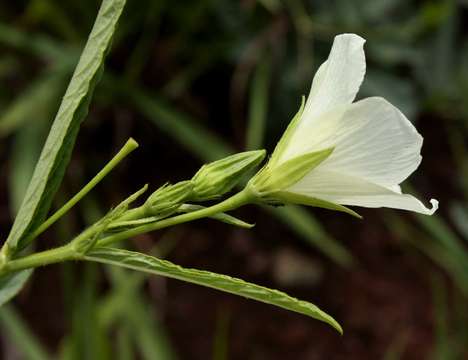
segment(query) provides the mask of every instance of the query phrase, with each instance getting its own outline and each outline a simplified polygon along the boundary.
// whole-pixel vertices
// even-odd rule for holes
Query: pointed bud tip
[[[266,156],[266,150],[252,150],[231,155],[222,159],[203,165],[197,173],[193,176],[192,180],[194,187],[194,195],[193,200],[199,201],[213,199],[218,197],[228,192],[241,181],[243,176],[258,165]]]

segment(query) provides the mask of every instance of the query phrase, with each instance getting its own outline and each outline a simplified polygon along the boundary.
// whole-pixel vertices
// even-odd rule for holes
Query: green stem
[[[204,208],[200,210],[183,214],[154,223],[144,225],[103,238],[96,243],[95,247],[107,246],[113,243],[144,233],[214,215],[223,212],[229,211],[254,201],[254,196],[247,187],[244,190],[221,202],[210,207]],[[64,246],[30,255],[16,260],[11,260],[3,265],[0,270],[0,275],[29,268],[33,268],[50,264],[72,260],[82,260],[83,254],[74,246],[79,243],[78,239],[82,240],[84,236],[94,236],[85,231],[71,242]]]
[[[25,257],[10,261],[3,265],[0,272],[0,275],[29,268],[34,268],[54,263],[61,262],[68,260],[77,259],[76,251],[73,246],[69,242],[67,245],[49,250],[33,254]]]
[[[214,215],[215,214],[228,211],[237,208],[253,201],[253,196],[249,189],[245,187],[245,189],[233,196],[215,205],[196,211],[179,215],[153,223],[147,224],[100,239],[97,243],[95,247],[107,246],[113,243],[141,234],[179,224]]]
[[[138,147],[138,143],[134,139],[130,138],[121,149],[106,165],[98,174],[94,177],[74,196],[65,204],[44,222],[30,235],[30,240],[34,239],[42,233],[64,215],[86,195],[119,163],[129,154]]]

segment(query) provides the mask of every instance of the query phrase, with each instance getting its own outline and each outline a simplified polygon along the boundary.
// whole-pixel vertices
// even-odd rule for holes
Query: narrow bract
[[[369,207],[385,207],[408,210],[429,215],[433,214],[439,206],[437,200],[431,199],[432,208],[427,208],[415,197],[401,192],[400,184],[418,167],[422,159],[420,153],[423,139],[411,123],[398,109],[383,98],[371,97],[353,103],[364,77],[366,65],[363,47],[366,40],[354,34],[342,34],[335,38],[328,60],[321,65],[314,78],[308,99],[291,122],[268,163],[248,184],[254,193],[270,202],[273,197],[279,202],[304,204],[352,212],[342,205]],[[284,178],[286,173],[289,181],[277,181]]]

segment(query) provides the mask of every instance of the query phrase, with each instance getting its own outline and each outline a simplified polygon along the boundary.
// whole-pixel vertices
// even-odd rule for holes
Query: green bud
[[[274,197],[274,194],[285,190],[296,183],[331,155],[333,148],[329,148],[317,152],[313,152],[298,156],[283,163],[278,166],[272,167],[269,163],[249,181],[249,185],[252,190],[261,197],[266,198]]]
[[[111,228],[113,222],[122,217],[128,209],[129,205],[135,201],[147,190],[148,186],[146,183],[142,188],[128,197],[113,209],[112,209],[98,221],[85,230],[72,241],[76,252],[81,254],[85,254],[93,248],[101,234],[105,232]]]
[[[146,201],[145,206],[148,214],[153,215],[169,214],[173,212],[185,201],[193,195],[193,185],[191,181],[183,181],[172,185],[170,184],[166,184],[154,192]]]
[[[219,197],[229,191],[240,182],[243,176],[259,164],[264,158],[266,154],[266,150],[257,150],[255,151],[249,151],[235,154],[208,164],[202,166],[192,179],[194,187],[194,195],[192,199],[198,201],[214,199]]]

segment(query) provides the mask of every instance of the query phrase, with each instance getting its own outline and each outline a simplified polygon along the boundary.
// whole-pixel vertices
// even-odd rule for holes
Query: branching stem
[[[232,210],[254,201],[254,196],[247,187],[244,190],[221,202],[212,206],[188,213],[183,214],[162,220],[158,222],[139,226],[132,229],[102,238],[97,241],[95,247],[108,246],[112,244],[129,238],[141,234],[179,224],[211,216],[223,212]],[[43,266],[50,264],[72,260],[82,260],[85,254],[78,251],[75,245],[77,239],[82,240],[84,232],[69,243],[61,247],[37,253],[13,260],[8,261],[0,270],[0,275],[29,268],[33,268]],[[95,234],[89,234],[90,237]]]
[[[106,165],[101,171],[97,174],[75,195],[66,203],[45,221],[29,236],[29,240],[33,240],[47,229],[70,210],[75,205],[87,194],[119,163],[129,154],[138,147],[138,143],[134,139],[130,138],[121,149]]]

